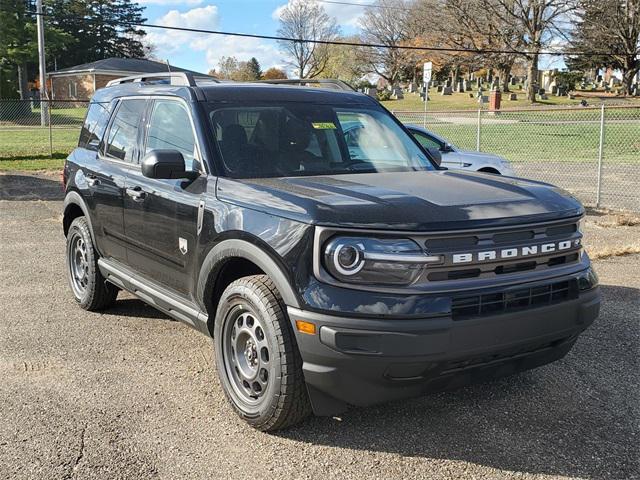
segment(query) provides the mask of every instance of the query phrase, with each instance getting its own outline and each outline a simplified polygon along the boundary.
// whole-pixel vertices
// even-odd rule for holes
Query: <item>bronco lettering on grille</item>
[[[456,264],[460,263],[479,262],[506,259],[513,259],[535,255],[552,253],[556,251],[561,251],[580,246],[580,238],[573,240],[568,240],[560,242],[547,243],[539,245],[532,245],[514,248],[509,248],[497,250],[493,250],[481,251],[473,253],[458,253],[452,255],[452,263]]]

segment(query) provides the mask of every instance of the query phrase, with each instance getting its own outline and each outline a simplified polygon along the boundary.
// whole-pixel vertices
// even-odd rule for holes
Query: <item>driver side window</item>
[[[162,149],[178,150],[183,155],[186,171],[196,171],[200,170],[195,136],[190,119],[189,113],[185,105],[181,101],[167,100],[155,100],[149,123],[145,153],[146,154],[153,150]]]

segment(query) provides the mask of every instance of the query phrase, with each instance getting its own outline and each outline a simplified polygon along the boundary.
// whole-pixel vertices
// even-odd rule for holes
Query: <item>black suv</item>
[[[600,302],[596,276],[581,245],[584,209],[576,199],[552,185],[519,179],[441,169],[399,121],[374,100],[359,93],[285,85],[197,82],[189,75],[175,73],[117,80],[93,96],[79,142],[64,166],[64,232],[66,236],[68,276],[76,301],[87,310],[107,308],[122,289],[214,339],[217,370],[230,404],[249,423],[260,430],[275,430],[297,423],[310,413],[335,416],[349,405],[365,406],[534,368],[563,357],[598,314]]]

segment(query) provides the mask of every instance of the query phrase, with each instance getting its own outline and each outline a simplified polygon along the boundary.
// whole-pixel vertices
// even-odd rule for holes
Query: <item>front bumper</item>
[[[599,315],[600,294],[597,287],[579,293],[578,297],[558,303],[525,310],[454,321],[452,315],[421,319],[386,319],[341,317],[301,310],[289,307],[288,311],[296,336],[303,363],[303,369],[315,414],[332,415],[342,412],[348,404],[363,406],[420,395],[426,392],[459,387],[476,380],[499,377],[543,365],[561,358],[569,352],[578,337]],[[314,323],[317,329],[315,336],[296,331],[296,319]]]

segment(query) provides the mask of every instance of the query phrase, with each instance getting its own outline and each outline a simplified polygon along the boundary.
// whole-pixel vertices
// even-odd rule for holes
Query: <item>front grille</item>
[[[569,280],[545,285],[493,293],[455,297],[452,301],[452,320],[461,320],[513,312],[549,305],[578,297],[578,286],[576,280]]]
[[[497,232],[494,228],[463,232],[451,232],[444,234],[432,234],[416,237],[416,242],[423,244],[430,255],[442,255],[444,261],[438,265],[429,265],[425,272],[425,280],[429,282],[441,282],[465,280],[478,278],[487,279],[530,271],[547,270],[580,262],[581,242],[582,235],[578,230],[578,218],[570,219],[544,224],[500,228]],[[556,248],[561,243],[571,242],[570,247]],[[541,250],[545,244],[554,246],[551,250]],[[469,257],[471,260],[461,260],[460,257]]]

